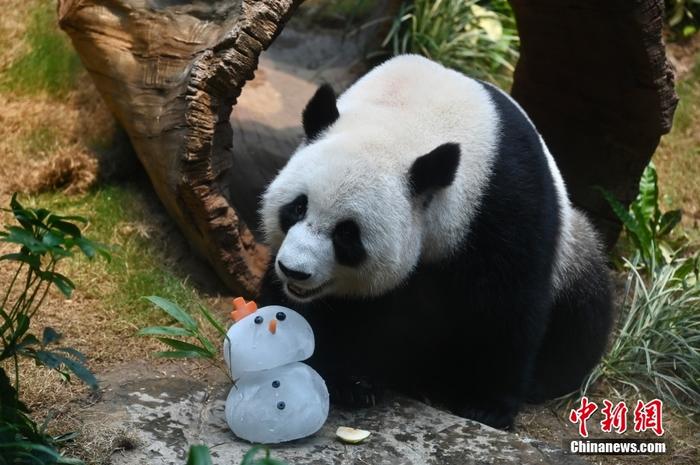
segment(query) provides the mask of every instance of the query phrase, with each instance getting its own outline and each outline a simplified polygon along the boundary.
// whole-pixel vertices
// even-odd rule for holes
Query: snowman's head
[[[314,353],[314,336],[311,328],[307,321],[298,313],[288,308],[279,306],[267,306],[244,315],[229,329],[224,345],[224,357],[231,374],[236,379],[245,373],[273,368],[293,362],[306,360]]]

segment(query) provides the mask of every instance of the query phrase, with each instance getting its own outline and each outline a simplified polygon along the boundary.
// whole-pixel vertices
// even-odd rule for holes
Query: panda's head
[[[432,201],[454,182],[460,158],[459,145],[452,143],[433,144],[431,149],[416,153],[404,153],[410,148],[387,135],[387,126],[381,127],[371,121],[359,121],[350,114],[339,115],[335,94],[329,86],[321,86],[302,113],[306,140],[267,189],[263,197],[262,218],[266,239],[276,256],[274,267],[285,293],[294,300],[302,302],[313,300],[325,295],[364,297],[381,295],[399,286],[416,266],[426,245],[426,230],[432,220],[425,215]]]

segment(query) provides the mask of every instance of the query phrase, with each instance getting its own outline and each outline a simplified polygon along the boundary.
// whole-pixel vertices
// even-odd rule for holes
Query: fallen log
[[[227,285],[237,292],[251,296],[255,293],[268,259],[266,248],[256,242],[248,226],[241,222],[228,196],[228,174],[232,168],[233,135],[229,121],[231,110],[246,81],[252,79],[261,51],[270,45],[301,0],[257,0],[200,2],[120,0],[60,0],[59,5],[59,24],[68,34],[107,105],[125,129],[160,199],[189,241],[213,266]]]

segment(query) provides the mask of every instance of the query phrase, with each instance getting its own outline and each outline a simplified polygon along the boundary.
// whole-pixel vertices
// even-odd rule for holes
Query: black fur
[[[302,116],[303,127],[306,135],[307,140],[311,141],[338,119],[339,115],[336,104],[336,96],[334,91],[331,86],[327,84],[320,86],[303,111]]]
[[[502,120],[496,160],[481,205],[462,246],[450,259],[439,264],[419,265],[403,286],[378,298],[367,300],[325,298],[305,306],[286,301],[270,271],[262,289],[261,304],[286,304],[304,313],[314,329],[317,349],[310,362],[332,387],[333,400],[354,399],[375,399],[366,389],[358,393],[358,379],[373,381],[369,388],[386,385],[420,396],[426,396],[443,402],[456,413],[500,428],[510,428],[522,402],[529,397],[541,399],[575,388],[602,354],[609,328],[611,310],[606,269],[599,254],[581,251],[582,258],[589,258],[585,274],[563,293],[555,296],[552,285],[555,247],[561,225],[553,180],[537,134],[512,101],[491,86],[485,85]]]
[[[455,143],[444,143],[427,154],[420,157],[414,162],[409,171],[409,186],[413,195],[420,195],[429,191],[446,187],[450,185],[454,180],[459,163],[460,155],[459,145]]]
[[[359,227],[355,221],[351,220],[345,220],[338,223],[334,229],[332,237],[336,261],[342,265],[353,267],[359,266],[366,258],[367,254],[361,240],[361,233]]]
[[[281,230],[286,233],[295,224],[300,221],[305,217],[307,208],[308,199],[306,195],[302,194],[298,196],[291,202],[280,208],[279,215],[279,221]]]

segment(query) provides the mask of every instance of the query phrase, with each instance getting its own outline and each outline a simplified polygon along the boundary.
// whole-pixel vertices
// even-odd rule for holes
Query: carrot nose
[[[277,325],[277,321],[276,319],[272,319],[269,323],[269,324],[268,328],[271,333],[274,334],[276,333]]]

